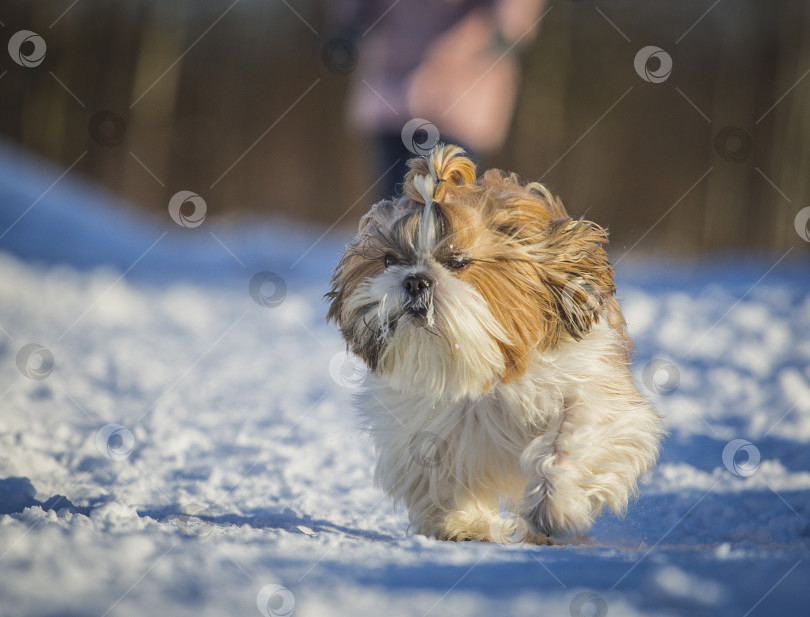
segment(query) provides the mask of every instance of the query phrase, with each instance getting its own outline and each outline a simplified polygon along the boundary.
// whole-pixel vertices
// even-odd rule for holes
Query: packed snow
[[[575,546],[440,542],[408,533],[407,516],[372,486],[372,447],[351,410],[351,397],[363,376],[325,316],[328,277],[348,236],[276,221],[230,227],[216,221],[217,204],[163,220],[138,218],[125,206],[68,176],[53,184],[61,172],[2,149],[0,155],[0,615],[46,617],[153,615],[374,616],[483,615],[718,615],[761,616],[805,613],[810,600],[810,310],[806,253],[749,260],[731,259],[711,265],[622,257],[616,271],[620,297],[636,347],[634,375],[666,420],[668,431],[660,463],[623,519],[604,514],[586,541]]]

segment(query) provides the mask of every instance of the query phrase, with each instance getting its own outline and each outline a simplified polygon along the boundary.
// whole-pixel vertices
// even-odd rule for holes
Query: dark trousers
[[[377,176],[382,176],[376,187],[377,200],[386,198],[401,194],[404,177],[408,170],[406,162],[410,159],[419,156],[406,148],[399,133],[391,133],[377,136],[375,142],[377,160],[376,171]],[[461,144],[458,144],[464,147],[468,157],[475,161],[477,160],[475,154]]]

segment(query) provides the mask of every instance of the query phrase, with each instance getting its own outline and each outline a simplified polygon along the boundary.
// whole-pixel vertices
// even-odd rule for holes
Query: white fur
[[[451,401],[464,396],[475,398],[488,390],[504,369],[504,360],[497,342],[509,343],[509,336],[492,314],[483,298],[468,285],[455,278],[431,259],[418,262],[417,266],[395,266],[362,284],[347,301],[348,310],[374,303],[378,308],[372,320],[374,325],[387,324],[390,318],[397,318],[397,326],[392,332],[384,326],[378,334],[386,340],[378,372],[386,376],[389,387],[401,393],[418,392]],[[404,294],[402,282],[406,274],[424,272],[434,281],[433,302],[424,323],[401,313]],[[352,334],[352,339],[359,342],[376,332],[361,321]]]
[[[375,477],[377,484],[397,501],[407,505],[412,526],[417,532],[445,539],[501,540],[515,523],[500,518],[499,511],[504,505],[529,523],[529,541],[541,542],[547,536],[564,541],[585,534],[605,504],[620,514],[636,489],[637,477],[650,469],[656,460],[661,420],[635,388],[622,353],[622,341],[605,319],[580,341],[564,340],[552,352],[535,352],[528,372],[513,384],[496,383],[491,380],[496,366],[490,337],[493,327],[469,299],[456,289],[449,296],[464,304],[464,310],[440,311],[441,315],[465,316],[459,322],[440,326],[447,338],[460,344],[456,352],[423,337],[433,336],[416,327],[405,330],[390,346],[385,370],[368,378],[366,390],[359,396],[358,407],[372,435],[378,455]],[[436,456],[424,458],[419,440],[432,439],[431,450]],[[491,389],[482,394],[485,382]]]
[[[432,199],[426,201],[422,215],[420,219],[419,230],[417,238],[417,244],[419,260],[423,262],[428,261],[432,259],[432,255],[438,241],[435,209],[434,208]]]
[[[430,175],[419,175],[413,178],[413,185],[418,194],[422,197],[423,203],[428,207],[434,197],[436,185],[438,181],[435,170],[431,164],[430,167]]]

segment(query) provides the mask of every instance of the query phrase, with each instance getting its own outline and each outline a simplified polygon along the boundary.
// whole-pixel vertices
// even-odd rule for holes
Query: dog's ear
[[[592,222],[570,218],[561,202],[542,184],[534,182],[521,187],[516,176],[492,170],[482,176],[482,186],[498,199],[490,200],[489,227],[497,231],[501,238],[514,248],[512,259],[530,264],[533,270],[531,282],[522,276],[523,292],[534,298],[535,314],[539,316],[539,342],[542,347],[553,347],[565,331],[577,341],[588,333],[604,314],[613,325],[619,326],[618,308],[612,295],[615,291],[612,269],[603,250],[608,238],[606,230]]]
[[[576,340],[581,339],[611,307],[615,290],[613,270],[608,261],[604,249],[607,239],[607,233],[605,229],[589,221],[566,218],[551,221],[541,254],[540,269],[543,277],[555,300],[556,309],[565,330]]]
[[[343,287],[340,282],[340,277],[342,270],[342,266],[338,266],[333,272],[331,279],[331,289],[324,295],[324,299],[330,304],[327,313],[327,321],[336,323],[340,328],[341,324],[341,317],[343,303],[345,299],[345,292]]]
[[[367,277],[375,273],[380,267],[372,261],[371,254],[375,252],[369,249],[370,239],[378,230],[387,228],[397,215],[397,202],[391,198],[374,204],[360,219],[357,233],[354,239],[345,249],[331,277],[331,289],[323,296],[329,303],[327,320],[335,323],[342,328],[342,316],[344,303],[349,294]]]

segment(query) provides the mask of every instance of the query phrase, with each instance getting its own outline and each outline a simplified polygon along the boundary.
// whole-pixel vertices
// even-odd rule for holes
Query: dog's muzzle
[[[404,307],[406,311],[412,314],[422,316],[426,316],[432,303],[433,296],[434,282],[429,278],[423,274],[410,274],[403,280],[403,287],[405,291],[405,298]]]

